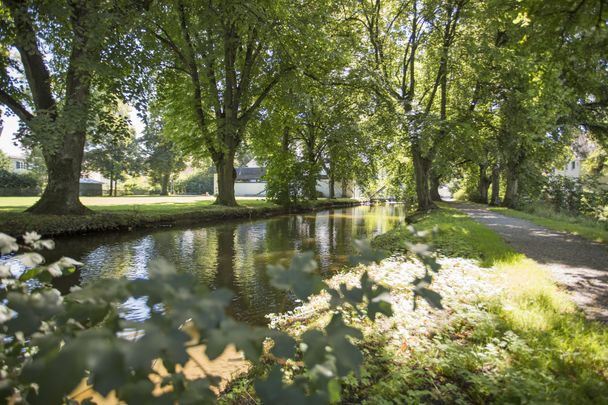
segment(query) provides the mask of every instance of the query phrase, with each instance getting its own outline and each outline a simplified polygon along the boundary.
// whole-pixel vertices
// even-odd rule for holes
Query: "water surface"
[[[174,264],[178,270],[192,273],[198,280],[212,288],[222,287],[231,289],[236,294],[230,309],[231,314],[237,318],[255,324],[264,324],[266,313],[286,311],[295,305],[285,293],[270,286],[265,270],[268,264],[287,263],[294,254],[305,251],[313,251],[319,264],[319,271],[326,275],[347,265],[349,255],[353,253],[353,241],[357,239],[369,239],[390,229],[403,219],[405,212],[403,205],[377,205],[328,210],[315,213],[295,214],[250,221],[229,221],[201,226],[148,230],[118,233],[107,233],[56,239],[57,247],[47,259],[52,260],[64,255],[80,260],[84,265],[73,279],[62,281],[70,283],[83,283],[105,277],[146,278],[151,263],[154,259],[163,258]],[[147,317],[144,304],[133,299],[125,304],[129,318],[137,320]]]

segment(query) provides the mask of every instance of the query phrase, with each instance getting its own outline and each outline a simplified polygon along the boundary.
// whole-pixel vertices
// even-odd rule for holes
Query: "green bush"
[[[29,174],[12,173],[4,169],[0,169],[0,188],[15,189],[30,189],[38,187],[37,179],[33,176]]]
[[[0,255],[23,251],[15,257],[27,270],[14,269],[7,263],[0,264],[0,276],[3,286],[0,290],[0,369],[2,373],[0,397],[10,403],[39,404],[78,403],[67,398],[85,378],[95,391],[104,396],[113,391],[121,402],[132,405],[158,403],[175,404],[214,403],[216,398],[212,389],[221,382],[209,374],[191,379],[184,374],[184,366],[190,359],[188,348],[204,344],[206,356],[212,360],[220,356],[231,343],[251,362],[259,365],[265,352],[270,362],[268,374],[255,380],[255,393],[262,403],[335,403],[341,401],[341,380],[358,374],[364,357],[354,342],[363,338],[361,330],[346,323],[344,313],[354,312],[373,321],[380,314],[392,316],[388,290],[370,280],[366,272],[362,274],[359,287],[332,289],[322,280],[311,252],[295,256],[289,268],[278,265],[268,267],[267,273],[273,287],[290,292],[295,299],[306,300],[312,295],[325,291],[331,296],[329,323],[322,329],[311,328],[297,338],[277,330],[247,325],[225,315],[234,293],[224,289],[209,290],[186,272],[179,272],[166,262],[158,261],[145,279],[101,279],[73,289],[65,297],[52,287],[53,278],[71,274],[80,263],[65,257],[45,266],[41,250],[54,248],[54,242],[32,232],[24,234],[22,246],[13,238],[0,232]],[[121,304],[130,299],[141,300],[151,316],[139,323],[126,320]],[[437,294],[426,288],[432,279],[427,270],[427,276],[414,282],[415,294],[437,305]],[[358,246],[361,252],[353,262],[368,263],[383,258],[362,241]],[[299,376],[291,376],[280,365],[286,362],[301,362]],[[438,270],[437,263],[424,252],[419,252],[421,258],[434,273]],[[156,393],[158,387],[168,388],[160,394]],[[162,363],[164,371],[153,366]]]
[[[522,208],[526,211],[548,217],[552,217],[550,213],[542,213],[547,209],[540,207],[543,203],[549,206],[554,212],[574,216],[581,216],[585,217],[608,224],[608,191],[599,184],[592,178],[582,180],[565,176],[552,176],[547,179],[540,199],[536,198],[532,200]]]
[[[206,172],[201,171],[193,174],[183,179],[178,180],[175,184],[175,189],[177,193],[184,194],[190,194],[201,195],[206,193],[213,194],[213,174]]]
[[[32,175],[27,173],[23,174],[17,173],[13,173],[3,169],[0,169],[0,195],[5,196],[30,196],[39,194],[40,190],[37,178]]]

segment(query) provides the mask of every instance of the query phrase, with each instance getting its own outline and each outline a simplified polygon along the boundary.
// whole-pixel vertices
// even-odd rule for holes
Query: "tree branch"
[[[250,119],[252,114],[256,111],[264,100],[269,94],[272,89],[279,81],[282,76],[288,72],[294,70],[294,67],[289,67],[283,71],[276,74],[274,78],[270,81],[257,98],[251,106],[246,110],[244,112],[237,120],[246,122]]]
[[[15,46],[19,52],[36,110],[51,111],[55,109],[55,101],[52,94],[51,87],[50,75],[38,46],[34,26],[28,13],[27,5],[23,2],[12,0],[1,0],[9,8],[14,24],[16,33],[15,42]]]
[[[0,89],[0,103],[4,104],[7,107],[13,112],[26,124],[33,118],[33,114],[25,108],[22,104],[12,97],[1,88]]]

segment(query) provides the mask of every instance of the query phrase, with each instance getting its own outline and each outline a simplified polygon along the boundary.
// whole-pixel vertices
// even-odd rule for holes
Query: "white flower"
[[[62,270],[60,266],[58,261],[47,266],[47,270],[51,275],[53,277],[58,277],[62,276]]]
[[[12,273],[10,271],[10,266],[0,265],[0,279],[3,278],[5,278],[12,277]]]
[[[68,257],[63,257],[56,262],[55,262],[47,266],[47,271],[54,277],[59,277],[63,274],[62,270],[68,268],[72,268],[77,266],[81,266],[84,264]]]
[[[68,257],[62,257],[58,262],[61,267],[62,265],[62,268],[68,268],[77,266],[81,266],[84,264]]]
[[[41,240],[36,243],[36,248],[41,249],[41,248],[45,248],[49,250],[51,250],[55,248],[55,243],[53,240],[49,239],[44,239],[46,240]]]
[[[16,244],[16,239],[6,234],[2,233],[0,233],[0,254],[2,255],[10,253],[19,249],[17,242]]]
[[[27,267],[34,267],[44,262],[44,257],[38,253],[32,252],[30,253],[26,253],[15,257],[15,259],[19,260],[20,261]]]
[[[0,304],[0,324],[1,324],[13,318],[15,314],[17,313],[4,305]]]
[[[37,232],[33,231],[34,232],[27,232],[23,235],[23,239],[26,244],[31,245],[32,245],[39,240],[40,240],[41,236]]]

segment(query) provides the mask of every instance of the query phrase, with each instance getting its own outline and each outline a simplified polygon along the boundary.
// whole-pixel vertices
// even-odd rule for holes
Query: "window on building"
[[[571,164],[571,169],[574,170],[576,166],[576,162],[574,161],[572,161]]]
[[[15,164],[16,169],[23,169],[23,162],[19,161],[16,161]]]

